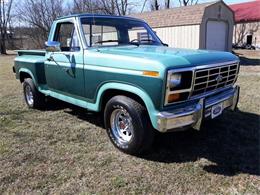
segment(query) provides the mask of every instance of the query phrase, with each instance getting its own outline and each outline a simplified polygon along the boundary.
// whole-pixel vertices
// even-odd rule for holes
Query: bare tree
[[[170,0],[165,0],[165,8],[168,9],[170,8]]]
[[[48,0],[25,0],[23,5],[19,8],[20,15],[20,19],[26,22],[32,29],[30,36],[34,42],[37,48],[42,48],[44,44],[44,41],[46,41],[48,36],[49,31],[53,22],[56,18],[61,16],[64,15],[64,10],[62,4],[63,0],[54,0],[56,1]]]
[[[127,15],[131,7],[135,5],[134,2],[135,1],[123,0],[99,0],[100,2],[98,3],[102,6],[98,7],[105,13],[113,15]]]
[[[180,6],[184,6],[193,5],[198,3],[198,0],[179,0],[179,2]]]
[[[85,12],[92,13],[100,13],[112,15],[128,15],[132,7],[136,5],[135,1],[127,0],[73,0],[73,5],[72,12],[75,13],[81,13]]]
[[[116,15],[117,9],[116,11],[116,6],[117,0],[99,0],[99,4],[98,2],[99,6],[98,9],[102,12],[106,14],[115,15]]]
[[[69,8],[71,13],[85,13],[83,12],[90,13],[102,13],[102,12],[99,7],[99,0],[73,0],[72,8]]]
[[[147,2],[147,0],[144,0],[141,11],[141,14],[143,12]]]
[[[151,6],[151,10],[154,11],[155,10],[159,10],[160,4],[159,6],[158,0],[153,0],[150,5]]]
[[[119,0],[116,0],[116,5],[118,13],[118,15],[126,15],[127,13],[128,6],[129,4],[128,0],[120,0],[120,2],[117,1]]]
[[[3,54],[7,54],[6,51],[7,32],[8,25],[10,24],[11,16],[11,11],[13,3],[13,0],[6,1],[4,0],[0,0],[0,53]]]

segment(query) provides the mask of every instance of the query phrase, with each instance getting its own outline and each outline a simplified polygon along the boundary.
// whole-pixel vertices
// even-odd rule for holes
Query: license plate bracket
[[[223,103],[222,102],[217,104],[213,106],[212,105],[211,112],[211,118],[213,119],[222,114],[223,108]]]

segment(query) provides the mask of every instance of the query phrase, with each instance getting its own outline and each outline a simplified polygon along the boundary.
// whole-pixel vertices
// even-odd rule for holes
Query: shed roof
[[[234,11],[235,15],[235,22],[247,22],[260,21],[260,2],[259,0],[257,1],[248,2],[244,3],[234,4],[230,5],[230,8]]]
[[[204,3],[200,4],[174,8],[155,11],[150,12],[146,12],[138,14],[130,15],[133,17],[139,18],[144,20],[152,27],[159,27],[174,26],[187,25],[196,24],[200,24],[202,21],[205,9],[207,7],[214,4],[219,3],[216,1],[214,2]]]

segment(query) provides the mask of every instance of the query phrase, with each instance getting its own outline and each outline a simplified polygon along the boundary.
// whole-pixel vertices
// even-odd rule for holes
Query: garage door
[[[206,49],[215,50],[225,51],[227,49],[226,44],[227,46],[227,25],[225,22],[217,21],[208,21],[207,24],[206,44]]]

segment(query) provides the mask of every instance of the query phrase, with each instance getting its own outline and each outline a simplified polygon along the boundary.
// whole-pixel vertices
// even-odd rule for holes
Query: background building
[[[134,17],[140,18],[146,21],[153,29],[161,39],[165,43],[167,43],[171,47],[185,48],[202,49],[207,49],[227,51],[231,51],[232,47],[232,41],[234,21],[234,15],[232,10],[223,2],[219,1],[220,2],[207,3],[199,4],[195,5],[155,11],[132,15]]]
[[[234,11],[235,15],[235,21],[234,32],[233,43],[239,46],[249,45],[253,45],[259,48],[260,48],[260,1],[251,1],[253,2],[249,2],[243,3],[230,5],[231,9]]]

